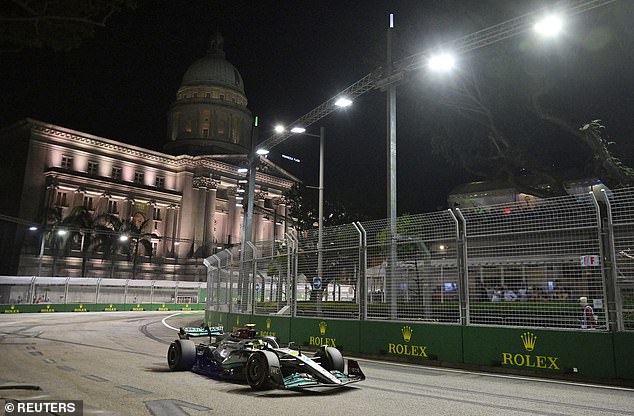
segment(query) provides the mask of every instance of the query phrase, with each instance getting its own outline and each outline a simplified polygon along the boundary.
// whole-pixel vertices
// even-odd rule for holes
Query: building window
[[[89,196],[84,196],[83,201],[83,205],[87,210],[92,211],[93,209],[93,198]]]
[[[161,212],[160,208],[153,207],[153,219],[157,221],[160,221],[161,219]]]
[[[98,162],[94,161],[89,161],[88,164],[87,169],[87,173],[90,175],[95,175],[95,177],[98,173]]]
[[[211,95],[208,91],[206,94],[206,98],[210,98],[211,96]]]
[[[156,255],[158,248],[158,242],[153,242],[151,243],[152,247],[152,256],[156,256]]]
[[[162,189],[164,188],[165,178],[161,176],[157,176],[155,179],[155,186],[158,188]]]
[[[58,191],[56,197],[55,205],[60,206],[66,207],[67,205],[67,196],[66,192],[64,192]]]
[[[135,174],[134,178],[134,182],[140,184],[144,184],[144,172],[140,172],[136,171]]]
[[[121,179],[122,168],[113,166],[112,169],[112,175],[111,173],[112,179],[119,180]]]
[[[208,128],[204,128],[203,127],[202,132],[203,137],[209,137],[209,130]]]
[[[61,162],[61,166],[62,168],[71,170],[72,169],[73,159],[71,156],[63,155],[62,158]]]
[[[108,212],[112,214],[118,214],[118,206],[117,201],[110,200],[109,202],[108,200]]]
[[[224,100],[225,99],[225,95],[221,94],[219,97],[220,100]]]

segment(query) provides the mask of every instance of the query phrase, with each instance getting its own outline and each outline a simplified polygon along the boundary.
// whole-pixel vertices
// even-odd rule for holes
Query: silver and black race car
[[[176,371],[189,370],[216,378],[246,380],[253,390],[265,390],[274,388],[289,389],[297,389],[317,387],[338,387],[364,380],[365,376],[355,360],[348,359],[346,364],[340,351],[333,347],[323,346],[318,348],[312,356],[305,355],[300,348],[291,343],[286,348],[282,348],[274,337],[260,336],[252,326],[248,326],[226,334],[222,327],[180,328],[179,339],[172,342],[168,350],[167,358],[170,369]],[[197,344],[189,338],[207,337],[208,341]]]

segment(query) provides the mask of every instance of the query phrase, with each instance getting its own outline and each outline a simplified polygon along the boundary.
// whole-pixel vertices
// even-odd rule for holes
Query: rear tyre
[[[255,353],[251,354],[247,361],[245,369],[246,375],[246,379],[250,387],[255,390],[267,390],[275,387],[271,380],[269,363],[265,354],[258,352]]]
[[[174,371],[183,371],[190,370],[193,366],[196,360],[196,347],[194,342],[189,340],[180,340],[180,339],[171,343],[167,355],[167,360],[170,369]]]
[[[323,368],[329,371],[334,371],[334,370],[344,372],[344,360],[342,355],[338,349],[333,347],[322,346],[316,351],[315,356],[319,358],[319,362]]]

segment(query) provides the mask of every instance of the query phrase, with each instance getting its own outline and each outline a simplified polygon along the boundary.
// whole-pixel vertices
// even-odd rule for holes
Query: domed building
[[[168,142],[164,148],[168,153],[196,155],[206,154],[247,153],[250,149],[250,140],[252,115],[247,106],[247,100],[241,75],[235,67],[225,59],[222,36],[217,32],[211,41],[207,56],[193,63],[185,73],[175,101],[170,108],[168,118]]]
[[[237,69],[225,59],[222,36],[217,33],[212,37],[207,55],[190,65],[184,75],[168,114],[167,142],[162,153],[63,127],[31,119],[25,119],[0,131],[0,143],[11,143],[16,152],[0,154],[0,171],[7,177],[15,177],[17,168],[22,178],[0,189],[0,211],[17,220],[11,229],[2,229],[3,235],[17,235],[16,240],[0,239],[1,249],[6,256],[0,266],[0,275],[78,276],[144,279],[206,280],[206,272],[201,259],[223,249],[238,245],[242,237],[244,192],[246,176],[242,168],[248,165],[253,117],[249,109],[243,81]],[[299,180],[267,159],[261,158],[257,168],[254,194],[253,241],[269,241],[283,238],[284,234],[291,231],[285,195]],[[49,238],[51,231],[72,225],[73,215],[82,206],[89,213],[94,225],[110,214],[123,224],[138,227],[136,244],[142,239],[148,241],[133,251],[115,242],[110,253],[99,247],[86,247],[86,229],[72,232],[59,243],[67,247],[67,255],[61,256]],[[41,224],[40,231],[30,232],[23,224]],[[111,226],[112,236],[123,232],[125,228]],[[131,251],[139,254],[133,263],[129,260]]]

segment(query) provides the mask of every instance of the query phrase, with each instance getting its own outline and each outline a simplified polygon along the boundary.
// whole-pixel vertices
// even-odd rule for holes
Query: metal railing
[[[592,193],[406,216],[397,218],[395,237],[390,238],[388,220],[380,220],[324,228],[322,250],[318,250],[318,230],[311,230],[273,242],[259,242],[248,247],[241,265],[238,251],[225,250],[220,266],[224,277],[211,281],[210,293],[227,292],[212,309],[217,310],[252,311],[256,314],[279,314],[292,316],[404,321],[472,325],[514,326],[567,329],[634,330],[634,189],[623,189],[597,195]],[[395,265],[387,265],[390,250],[395,250]],[[594,318],[587,318],[585,299],[594,312]]]

